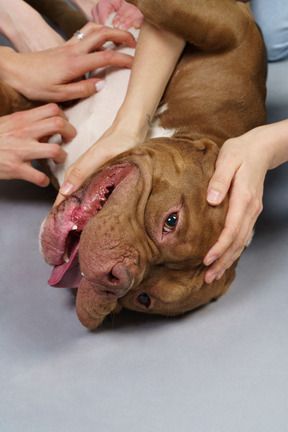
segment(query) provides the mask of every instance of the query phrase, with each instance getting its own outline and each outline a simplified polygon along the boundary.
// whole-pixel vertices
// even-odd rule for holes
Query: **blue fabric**
[[[251,7],[256,21],[261,28],[267,48],[269,61],[276,61],[288,57],[288,0],[253,0],[251,3]]]

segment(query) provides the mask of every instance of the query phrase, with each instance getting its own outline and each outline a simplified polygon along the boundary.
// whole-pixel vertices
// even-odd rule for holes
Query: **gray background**
[[[100,329],[94,332],[87,331],[78,321],[75,313],[74,298],[68,290],[51,288],[46,283],[50,273],[38,250],[38,233],[40,224],[49,211],[55,195],[52,189],[42,189],[21,181],[0,181],[0,270],[0,319],[1,323],[0,348],[0,432],[48,432],[135,431],[256,432],[288,432],[288,316],[287,267],[288,245],[288,179],[287,164],[267,175],[265,187],[265,208],[257,224],[253,243],[243,255],[238,268],[236,279],[225,296],[217,302],[183,317],[173,319],[151,317],[126,311],[106,321]],[[288,88],[287,83],[288,61],[269,65],[268,94],[269,122],[288,118]]]

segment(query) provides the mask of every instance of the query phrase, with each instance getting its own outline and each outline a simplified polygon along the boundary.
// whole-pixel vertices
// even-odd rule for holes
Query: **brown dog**
[[[41,235],[42,248],[46,261],[55,267],[50,280],[51,285],[78,288],[76,307],[80,321],[90,329],[96,328],[110,312],[119,310],[122,306],[134,310],[167,315],[181,314],[216,299],[225,293],[235,276],[235,263],[220,280],[208,285],[204,282],[205,267],[203,263],[204,256],[217,239],[223,227],[228,202],[216,208],[209,206],[206,201],[207,185],[213,172],[219,148],[226,139],[239,135],[265,122],[265,86],[264,49],[261,36],[255,24],[248,5],[227,0],[168,1],[163,11],[160,0],[132,1],[154,24],[177,33],[189,42],[163,97],[161,114],[155,119],[161,127],[170,130],[170,137],[148,140],[142,145],[117,157],[97,172],[83,188],[52,210],[45,221]]]

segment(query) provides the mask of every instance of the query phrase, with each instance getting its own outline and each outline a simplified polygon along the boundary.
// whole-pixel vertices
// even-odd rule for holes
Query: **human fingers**
[[[0,163],[0,179],[4,179],[8,180],[13,179],[20,179],[28,181],[40,186],[44,187],[48,185],[50,181],[47,175],[33,167],[32,168],[31,162],[32,158],[29,157],[29,153],[31,150],[31,142],[29,143],[21,143],[21,147],[17,147],[17,143],[15,150],[11,149],[2,149]],[[24,145],[25,148],[20,148]]]
[[[53,160],[56,164],[60,164],[64,162],[67,156],[67,154],[61,146],[55,143],[39,143],[37,142],[30,150],[26,155],[26,159],[31,160],[49,159]]]
[[[207,271],[204,278],[206,283],[211,283],[215,280],[219,280],[223,275],[228,268],[238,259],[245,248],[248,244],[253,234],[253,227],[256,221],[256,217],[253,221],[246,221],[242,226],[237,236],[234,240],[220,257],[214,261],[210,268]],[[221,238],[219,238],[219,243],[221,243]],[[223,237],[225,234],[223,231]]]
[[[248,187],[235,187],[231,192],[229,202],[229,207],[224,228],[218,240],[207,253],[204,259],[204,264],[208,266],[213,264],[206,273],[205,281],[210,284],[213,280],[221,277],[226,269],[230,267],[235,260],[238,259],[251,237],[254,225],[258,217],[262,210],[262,202],[263,188],[254,195],[248,191]]]
[[[133,56],[116,51],[112,50],[105,50],[101,51],[95,52],[86,56],[82,60],[80,65],[79,63],[79,71],[85,73],[95,69],[104,67],[109,66],[116,66],[120,67],[131,68],[133,63]]]
[[[31,125],[45,118],[53,117],[57,116],[61,117],[66,120],[67,118],[64,113],[57,104],[53,103],[49,103],[35,108],[24,111],[20,111],[0,118],[0,132],[3,133],[8,131],[12,129],[15,130],[19,129],[27,125]]]
[[[39,120],[22,128],[21,133],[24,137],[25,135],[38,140],[44,137],[48,137],[52,135],[59,134],[61,135],[64,142],[68,142],[69,141],[76,136],[77,133],[75,127],[71,124],[64,118],[61,116],[53,116],[55,117],[50,117]]]
[[[79,42],[83,42],[86,37],[87,40],[87,37],[93,33],[98,31],[102,26],[102,25],[94,23],[90,21],[84,25],[84,26],[75,32],[73,36],[64,43],[64,46],[75,45],[79,44]]]
[[[136,44],[135,38],[133,36],[130,32],[118,29],[108,27],[104,26],[99,26],[101,27],[97,27],[86,37],[79,44],[78,48],[81,49],[82,53],[90,52],[100,48],[107,42],[111,41],[117,45],[124,44],[132,48],[135,48]]]
[[[138,8],[133,5],[127,3],[124,0],[119,10],[115,16],[113,20],[113,24],[115,28],[126,30],[132,27],[139,28],[140,28],[143,21],[143,15],[139,10]]]
[[[65,43],[63,47],[72,46],[75,51],[84,54],[101,48],[106,42],[111,41],[118,45],[124,43],[133,48],[137,45],[132,34],[126,31],[105,26],[89,22],[81,29],[76,33],[84,35],[82,39],[77,38],[76,34]]]
[[[66,197],[70,195],[78,189],[102,166],[114,157],[136,146],[139,142],[139,137],[129,133],[123,133],[123,131],[119,132],[117,124],[114,123],[102,136],[98,141],[94,144],[67,170],[64,182],[60,189],[58,196],[56,200],[56,205],[62,201]]]
[[[109,134],[105,133],[103,137],[88,149],[75,163],[70,166],[66,172],[64,183],[62,185],[55,203],[57,205],[66,197],[70,196],[74,192],[80,188],[85,182],[88,179],[96,172],[96,170],[113,157],[133,146],[134,142],[127,144],[126,140],[121,137],[120,138],[115,135],[114,134],[112,139]]]
[[[233,153],[228,150],[223,146],[219,153],[216,163],[215,171],[208,185],[207,194],[207,200],[210,205],[219,205],[223,200],[227,194],[234,176],[241,165],[242,160]],[[226,145],[229,146],[229,144],[232,140],[226,141]]]
[[[94,22],[100,24],[105,24],[110,14],[116,10],[115,7],[115,1],[111,0],[101,0],[92,8],[91,12],[92,16]]]
[[[105,80],[94,78],[90,78],[85,80],[70,82],[72,83],[58,85],[57,91],[53,93],[53,99],[59,102],[75,100],[89,97],[90,96],[101,91],[105,85]],[[87,72],[99,68],[104,67],[108,65],[128,68],[132,68],[133,57],[112,51],[104,51],[100,53],[96,52],[97,58],[85,59]],[[94,56],[94,54],[89,54],[89,56]],[[84,64],[81,65],[84,69]]]
[[[70,82],[72,83],[58,85],[53,94],[53,99],[59,102],[73,100],[82,98],[86,98],[102,90],[105,85],[105,81],[95,78],[85,79],[85,80]],[[106,50],[100,52],[92,53],[82,59],[83,61],[79,66],[82,70],[78,73],[82,74],[82,71],[88,72],[95,69],[108,66],[114,66],[127,68],[131,68],[133,63],[133,58],[132,56],[115,51]]]
[[[44,173],[35,168],[30,164],[32,163],[24,163],[26,164],[22,164],[17,176],[15,178],[27,181],[41,187],[46,187],[49,185],[50,181],[49,177]]]
[[[62,195],[67,196],[71,195],[75,191],[80,188],[87,178],[89,178],[96,170],[98,168],[110,158],[110,154],[108,154],[106,149],[94,145],[83,155],[73,164],[69,168],[66,173],[65,180],[59,191]]]

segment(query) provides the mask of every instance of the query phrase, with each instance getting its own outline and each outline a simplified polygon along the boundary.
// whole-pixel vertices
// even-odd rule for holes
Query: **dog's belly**
[[[49,166],[52,172],[58,181],[60,186],[63,182],[65,173],[68,167],[92,145],[97,141],[113,122],[117,112],[123,101],[125,96],[130,75],[130,70],[126,69],[112,68],[112,67],[95,75],[105,76],[105,86],[100,92],[82,101],[64,111],[71,123],[77,129],[77,136],[67,144],[63,144],[63,148],[67,153],[67,157],[64,163],[60,165],[56,165],[53,161],[49,161]],[[133,49],[125,48],[120,51],[130,53]],[[60,137],[57,138],[61,141]]]

